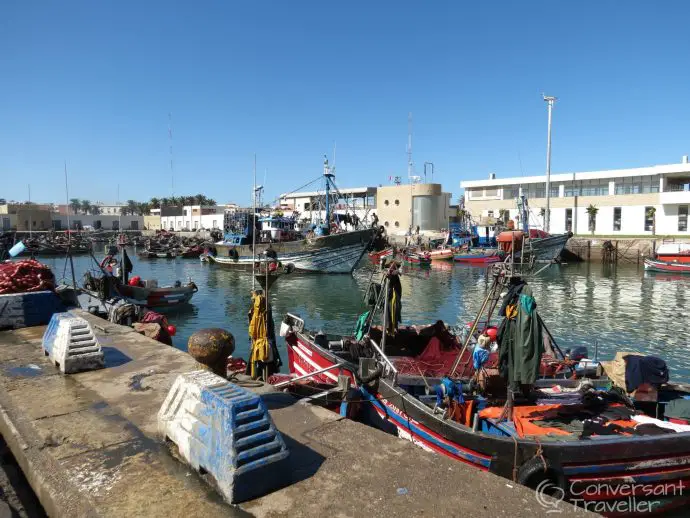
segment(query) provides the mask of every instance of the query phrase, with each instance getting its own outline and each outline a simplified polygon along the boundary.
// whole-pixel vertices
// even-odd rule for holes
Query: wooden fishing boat
[[[432,259],[429,253],[421,252],[423,253],[411,252],[403,252],[403,263],[406,265],[416,267],[427,268],[431,266]]]
[[[380,263],[382,259],[393,257],[395,252],[393,247],[389,247],[379,251],[373,251],[368,253],[368,256],[372,263],[376,264]]]
[[[165,251],[161,250],[144,250],[137,253],[138,257],[142,259],[152,259],[161,258],[172,259],[177,256],[177,252],[174,250],[169,250]]]
[[[646,271],[670,273],[685,273],[690,274],[690,263],[665,261],[646,258],[644,260],[644,267]]]
[[[502,261],[505,256],[500,250],[494,249],[470,249],[472,250],[458,252],[454,254],[453,259],[456,262],[475,264],[488,264]]]
[[[189,302],[198,289],[195,283],[191,281],[185,285],[157,287],[143,287],[118,284],[114,288],[115,293],[130,303],[151,308],[161,308],[181,305]]]
[[[256,263],[255,277],[256,279],[265,291],[268,291],[279,278],[294,271],[294,266],[290,264],[285,265],[277,261],[270,261],[263,260]]]
[[[193,247],[188,247],[180,251],[179,256],[183,258],[199,258],[202,254],[204,250],[201,246],[195,246]]]
[[[690,264],[690,243],[663,243],[656,249],[656,259],[663,262],[669,262]]]
[[[309,332],[299,317],[288,314],[281,324],[281,334],[287,342],[290,371],[294,378],[307,377],[318,383],[336,384],[341,376],[349,377],[351,387],[338,410],[343,416],[368,423],[413,442],[426,449],[541,491],[549,488],[573,503],[607,515],[623,510],[626,515],[660,512],[685,505],[690,499],[684,485],[690,477],[690,426],[666,427],[662,433],[639,428],[641,422],[659,428],[667,402],[683,400],[690,394],[690,386],[662,383],[658,389],[658,403],[631,400],[610,390],[611,380],[587,373],[587,379],[556,379],[558,375],[536,380],[534,395],[551,402],[537,406],[528,399],[500,398],[487,382],[480,392],[467,382],[483,383],[475,374],[470,353],[447,335],[439,324],[420,329],[400,328],[396,334],[385,338],[379,329],[373,328],[358,341],[351,337]],[[461,391],[458,405],[439,404],[448,382]],[[490,292],[497,297],[508,284],[495,282]],[[587,430],[561,425],[578,420]],[[483,371],[485,381],[496,377],[490,367]],[[637,503],[631,509],[628,497],[632,491]],[[473,323],[478,324],[490,297]],[[612,427],[605,431],[597,427],[601,424]],[[504,420],[502,414],[507,408],[509,412]]]
[[[429,254],[433,262],[434,261],[449,260],[453,260],[454,254],[453,250],[450,248],[439,248],[430,251]]]

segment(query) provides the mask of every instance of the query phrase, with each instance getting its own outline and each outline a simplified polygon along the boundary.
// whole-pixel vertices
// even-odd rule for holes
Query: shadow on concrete
[[[275,410],[285,408],[294,405],[298,401],[295,397],[288,393],[272,392],[273,393],[261,394],[260,395],[268,410]]]
[[[290,453],[288,460],[288,464],[290,472],[289,480],[286,485],[293,484],[312,477],[319,469],[325,460],[325,457],[305,444],[298,441],[281,431],[282,437]]]
[[[132,358],[128,356],[123,353],[118,349],[113,347],[102,347],[103,355],[104,353],[105,368],[115,367],[123,365],[132,361]]]

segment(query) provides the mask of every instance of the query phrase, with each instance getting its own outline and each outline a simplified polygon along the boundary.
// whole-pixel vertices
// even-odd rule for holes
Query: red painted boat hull
[[[644,266],[646,271],[650,271],[670,273],[683,273],[690,274],[690,263],[662,261],[660,260],[644,259]]]

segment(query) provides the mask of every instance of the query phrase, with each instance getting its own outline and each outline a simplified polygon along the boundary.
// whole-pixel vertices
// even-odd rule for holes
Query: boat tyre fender
[[[545,489],[549,488],[555,493],[565,492],[566,488],[566,481],[562,469],[556,464],[546,458],[542,455],[536,455],[522,464],[518,470],[517,475],[517,481],[521,484],[530,488],[535,489],[539,486]],[[545,484],[545,481],[550,481],[552,484]]]

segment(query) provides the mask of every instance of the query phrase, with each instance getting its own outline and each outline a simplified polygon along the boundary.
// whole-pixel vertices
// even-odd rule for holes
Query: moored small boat
[[[646,271],[662,272],[669,273],[686,273],[690,274],[690,263],[666,261],[644,258],[644,267]]]
[[[389,247],[379,251],[373,251],[368,253],[368,256],[372,263],[376,264],[380,263],[381,259],[393,257],[394,253],[394,247]]]
[[[433,261],[448,260],[453,260],[454,254],[453,250],[450,248],[440,248],[438,249],[432,250],[428,253]]]
[[[194,294],[198,291],[198,287],[191,281],[185,285],[180,284],[178,280],[179,285],[159,287],[133,286],[129,284],[125,285],[119,284],[114,287],[114,291],[121,297],[130,303],[151,308],[159,308],[175,306],[188,303]]]
[[[656,259],[660,261],[690,264],[690,243],[663,243],[656,249]]]
[[[500,250],[494,249],[473,249],[468,251],[455,253],[453,257],[453,261],[474,264],[488,264],[503,261],[504,255]]]
[[[432,260],[430,254],[427,252],[418,253],[416,252],[403,252],[403,263],[409,266],[413,266],[425,268],[430,267]]]

